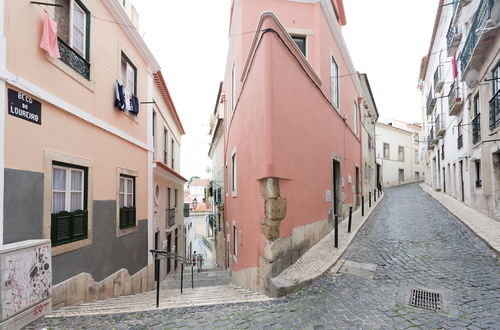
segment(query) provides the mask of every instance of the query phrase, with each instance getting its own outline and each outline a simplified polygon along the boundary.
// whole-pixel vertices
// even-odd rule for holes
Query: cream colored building
[[[41,238],[51,239],[53,299],[53,308],[150,290],[154,287],[153,260],[149,250],[155,247],[155,234],[159,232],[157,242],[167,240],[169,233],[172,242],[177,230],[178,241],[183,242],[182,212],[174,203],[181,204],[181,195],[176,200],[172,192],[170,204],[166,201],[165,192],[168,188],[181,190],[184,180],[179,174],[179,156],[180,140],[183,130],[161,75],[159,65],[137,30],[138,15],[127,0],[52,0],[56,6],[35,4],[28,0],[0,0],[0,95],[1,159],[0,190],[2,194],[0,212],[1,244]],[[62,57],[52,57],[39,46],[45,12],[58,23],[58,47]],[[168,128],[168,165],[162,159],[161,136],[153,132],[154,112],[157,117],[156,126]],[[175,207],[174,219],[167,219],[165,212]],[[170,243],[182,254],[183,244]],[[159,195],[154,187],[159,185]]]
[[[376,127],[376,140],[377,160],[382,166],[382,184],[385,187],[424,180],[424,175],[419,153],[421,126],[402,122],[396,120],[386,123],[377,122]]]

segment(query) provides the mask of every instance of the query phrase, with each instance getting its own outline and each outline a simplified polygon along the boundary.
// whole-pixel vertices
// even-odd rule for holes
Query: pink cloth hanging
[[[60,58],[60,54],[57,39],[57,22],[56,22],[50,18],[47,12],[45,12],[44,17],[43,32],[40,44],[41,48],[48,52],[51,57]]]
[[[453,79],[456,79],[458,76],[458,72],[456,59],[455,55],[453,55],[452,60],[452,69]]]

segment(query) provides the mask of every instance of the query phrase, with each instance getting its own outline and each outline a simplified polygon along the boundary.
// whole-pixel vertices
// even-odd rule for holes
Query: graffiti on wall
[[[50,244],[46,244],[10,252],[0,255],[0,259],[1,271],[0,275],[1,281],[0,285],[1,299],[1,319],[4,320],[50,297],[51,295],[51,288],[52,274]]]

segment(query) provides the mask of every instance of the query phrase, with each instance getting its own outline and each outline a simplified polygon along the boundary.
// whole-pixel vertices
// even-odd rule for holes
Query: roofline
[[[391,128],[402,131],[403,132],[410,134],[414,134],[414,132],[411,132],[411,131],[396,127],[380,122],[376,122],[376,125],[383,125],[389,128]]]
[[[366,73],[362,73],[360,74],[366,82],[367,87],[371,98],[375,108],[376,116],[376,120],[378,120],[379,116],[379,114],[374,97],[372,91],[369,81],[368,76]]]
[[[114,0],[102,0],[115,19],[118,24],[128,37],[132,43],[139,52],[141,54],[148,64],[151,72],[159,71],[161,68],[159,64],[147,45],[143,39],[140,35],[137,29],[123,8],[118,1]]]
[[[168,88],[164,79],[161,71],[156,71],[153,75],[158,87],[159,87],[162,95],[166,103],[167,103],[168,109],[173,117],[175,122],[178,127],[182,136],[183,134],[184,136],[185,132],[181,122],[170,94]]]
[[[432,52],[432,47],[434,43],[441,16],[444,0],[439,0],[439,3],[436,15],[433,31],[430,44],[429,47],[428,53],[424,58],[422,61],[421,69],[420,73],[419,80],[420,81],[424,80],[428,67],[429,59]]]
[[[188,182],[188,180],[186,179],[177,172],[169,167],[163,163],[159,161],[155,161],[154,163],[158,166],[182,180],[185,182]]]

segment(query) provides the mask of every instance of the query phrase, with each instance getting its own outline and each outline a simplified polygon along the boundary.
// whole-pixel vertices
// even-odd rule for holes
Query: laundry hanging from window
[[[117,81],[115,81],[115,97],[114,104],[116,108],[122,111],[127,110],[135,115],[139,114],[139,101],[136,95],[132,94],[126,87],[122,85]]]
[[[44,13],[44,18],[42,38],[41,37],[40,47],[46,51],[52,57],[57,58],[61,57],[57,40],[57,22],[51,19],[46,11]]]

